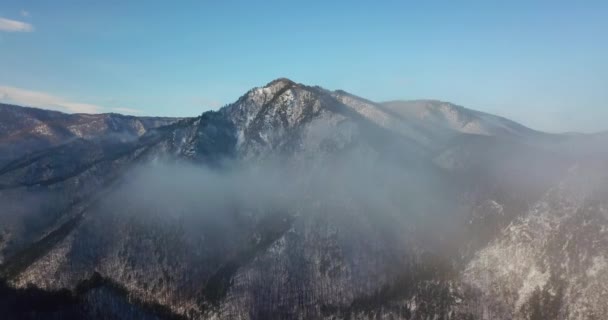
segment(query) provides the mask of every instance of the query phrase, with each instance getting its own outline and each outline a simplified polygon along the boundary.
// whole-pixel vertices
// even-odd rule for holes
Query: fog
[[[405,165],[386,159],[376,153],[358,150],[304,160],[282,157],[276,157],[259,162],[234,161],[212,168],[179,161],[157,161],[140,166],[130,171],[110,194],[99,204],[95,214],[134,219],[150,225],[171,225],[178,223],[188,237],[199,237],[200,233],[222,231],[221,237],[239,237],[239,232],[243,232],[269,215],[278,215],[292,221],[292,227],[308,223],[322,223],[335,227],[345,242],[360,238],[405,247],[419,235],[430,241],[447,238],[463,225],[464,208],[458,203],[453,191],[430,167]]]
[[[238,242],[259,232],[259,225],[279,218],[288,221],[287,229],[304,234],[322,226],[337,235],[342,246],[353,247],[359,242],[374,243],[399,253],[417,249],[455,255],[478,236],[479,246],[493,238],[498,228],[506,226],[511,219],[526,212],[548,189],[556,184],[575,161],[554,151],[522,144],[480,137],[467,139],[464,143],[454,143],[452,152],[422,161],[405,161],[401,153],[410,151],[386,146],[368,148],[359,146],[329,153],[292,156],[271,155],[253,160],[231,160],[212,166],[173,159],[159,159],[131,168],[88,215],[111,219],[107,225],[114,226],[120,221],[142,225],[149,229],[177,230],[190,245],[185,246],[194,253],[202,247],[217,246],[218,256],[225,247],[239,246]],[[489,201],[499,201],[506,215],[496,219],[484,211]],[[481,215],[481,225],[470,225],[476,214]],[[445,167],[445,161],[457,163],[456,167]],[[470,234],[471,230],[481,233],[486,235]]]
[[[315,148],[330,134],[315,126],[316,139],[309,139],[307,148],[286,154],[279,152],[207,163],[202,156],[194,160],[172,158],[165,153],[153,154],[125,164],[124,169],[107,189],[94,189],[96,200],[83,201],[84,213],[78,223],[46,247],[51,253],[34,257],[42,262],[26,273],[41,282],[63,287],[71,287],[96,272],[135,292],[174,306],[193,305],[203,308],[222,302],[246,310],[249,294],[257,299],[256,308],[266,308],[276,294],[292,295],[291,299],[280,302],[290,305],[313,292],[315,301],[331,301],[338,294],[343,303],[366,306],[366,300],[386,302],[393,295],[410,294],[419,282],[428,280],[431,298],[440,289],[452,290],[452,282],[478,254],[529,211],[550,189],[559,186],[572,167],[586,167],[596,158],[604,159],[601,146],[592,142],[573,150],[569,141],[547,144],[543,141],[516,141],[487,136],[465,135],[452,141],[436,154],[416,153],[396,137],[384,135],[381,130],[360,135],[374,138],[358,143],[333,144],[328,152]],[[66,221],[73,211],[62,216],[61,208],[77,202],[75,194],[60,194],[68,189],[38,186],[30,189],[5,189],[0,192],[0,247],[5,261],[10,261],[10,254],[35,242]],[[583,191],[591,180],[585,176],[574,187]],[[6,249],[6,238],[11,239],[10,251]],[[47,273],[62,270],[49,277]]]

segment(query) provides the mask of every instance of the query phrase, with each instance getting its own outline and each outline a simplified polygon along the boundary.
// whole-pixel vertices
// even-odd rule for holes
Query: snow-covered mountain
[[[0,284],[1,306],[16,315],[64,317],[234,319],[600,319],[608,316],[606,290],[601,283],[608,275],[605,263],[608,245],[607,199],[608,146],[602,135],[556,135],[539,132],[503,118],[438,101],[405,101],[378,103],[346,93],[279,79],[253,89],[222,109],[179,121],[130,119],[124,130],[137,138],[117,140],[97,139],[110,129],[98,129],[88,137],[45,147],[10,162],[0,169],[0,275],[7,284]],[[132,121],[140,121],[146,132],[132,131]],[[19,125],[4,131],[19,132]]]
[[[382,106],[397,117],[402,117],[412,122],[418,123],[423,125],[430,130],[436,130],[440,128],[450,129],[459,132],[473,134],[493,136],[528,136],[540,133],[513,121],[497,116],[469,109],[446,102],[434,100],[416,100],[414,101],[394,101],[382,103]]]

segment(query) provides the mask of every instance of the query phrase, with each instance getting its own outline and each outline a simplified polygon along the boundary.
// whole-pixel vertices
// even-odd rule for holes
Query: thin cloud
[[[0,17],[0,31],[9,32],[30,32],[34,31],[34,27],[31,24],[19,21],[3,18]]]
[[[41,108],[72,113],[101,113],[105,108],[97,105],[85,103],[69,101],[69,100],[46,93],[34,91],[8,86],[0,86],[0,101],[2,102]]]
[[[111,110],[118,113],[127,114],[140,114],[144,112],[141,110],[129,108],[115,107],[116,108],[111,108]]]
[[[22,17],[30,17],[30,13],[29,12],[25,10],[20,10],[22,11],[20,13]]]
[[[195,102],[197,105],[201,105],[204,107],[209,107],[214,109],[222,106],[222,104],[220,101],[213,99],[201,98],[197,98],[196,97]]]

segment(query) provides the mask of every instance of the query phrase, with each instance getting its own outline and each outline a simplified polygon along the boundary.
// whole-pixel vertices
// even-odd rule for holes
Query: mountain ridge
[[[605,249],[588,243],[606,243],[606,186],[602,140],[536,133],[512,121],[442,102],[419,101],[389,105],[368,100],[339,90],[332,91],[279,78],[249,91],[221,109],[149,129],[137,138],[124,140],[79,139],[20,157],[0,172],[0,207],[0,273],[17,294],[29,286],[52,292],[69,289],[83,310],[156,318],[144,305],[158,306],[171,315],[192,319],[443,319],[567,319],[606,314],[601,303],[607,298],[601,287],[587,284],[608,274],[608,269],[602,262]],[[560,267],[559,245],[573,243],[568,252],[572,263]],[[100,286],[80,293],[77,287],[91,279],[103,279]],[[501,257],[514,257],[512,270]],[[587,185],[578,173],[595,179]],[[595,227],[578,228],[591,220]],[[568,274],[566,282],[555,280]]]

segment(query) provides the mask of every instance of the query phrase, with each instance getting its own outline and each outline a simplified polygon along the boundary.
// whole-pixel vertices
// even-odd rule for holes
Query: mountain
[[[90,140],[97,139],[124,141],[137,139],[150,129],[170,124],[180,119],[174,118],[162,118],[125,116],[118,114],[67,114],[55,111],[37,109],[4,104],[0,104],[0,165],[25,155],[51,147],[60,145],[73,140],[80,139]]]
[[[608,316],[605,259],[608,255],[607,150],[604,135],[561,135],[539,132],[504,118],[437,101],[401,101],[378,103],[346,93],[279,79],[249,91],[233,103],[195,118],[151,120],[107,115],[128,122],[115,131],[101,125],[88,136],[48,145],[22,155],[0,169],[0,267],[2,301],[17,301],[0,305],[17,316],[94,318],[285,319],[597,319]],[[60,131],[69,131],[70,121],[57,122],[30,116]],[[132,131],[131,123],[150,121],[144,131]],[[129,133],[129,139],[105,139],[117,131]],[[0,147],[20,140],[4,140],[1,134]],[[20,132],[20,125],[5,129]]]
[[[396,117],[401,117],[415,123],[421,124],[430,130],[435,130],[440,129],[458,131],[456,132],[492,136],[530,136],[541,133],[510,120],[497,116],[469,109],[449,103],[435,100],[417,100],[413,101],[396,101],[386,102],[381,105]]]

